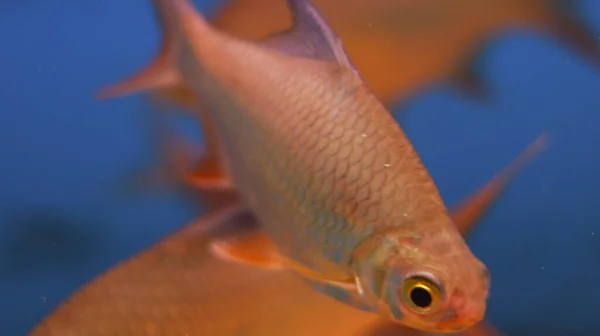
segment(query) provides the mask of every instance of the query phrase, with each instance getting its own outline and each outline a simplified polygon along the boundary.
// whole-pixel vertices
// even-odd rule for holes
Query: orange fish
[[[430,336],[435,334],[420,332],[379,318],[375,315],[351,308],[313,290],[297,277],[289,272],[244,267],[212,258],[206,249],[210,239],[206,234],[206,227],[216,228],[215,222],[221,224],[221,235],[238,235],[240,230],[254,227],[255,217],[235,213],[236,199],[232,198],[217,209],[151,248],[114,267],[82,288],[42,321],[29,335],[36,336],[86,335],[91,336],[166,335],[258,336],[271,335],[306,336]],[[453,211],[453,219],[462,234],[466,234],[499,194],[519,168],[540,148],[541,142],[536,142],[484,187]],[[499,332],[483,322],[460,334],[464,336],[501,336]],[[172,167],[190,162],[167,162]],[[174,148],[172,143],[164,148]],[[188,147],[178,149],[185,152]],[[191,157],[186,155],[176,159]]]
[[[512,29],[525,29],[555,38],[566,46],[571,47],[596,65],[600,59],[600,50],[597,37],[573,8],[576,1],[569,0],[339,0],[314,0],[313,2],[340,36],[351,59],[377,97],[387,104],[405,100],[421,90],[440,83],[454,83],[463,92],[475,97],[487,94],[485,82],[476,70],[476,61],[482,48],[494,38]],[[230,0],[225,3],[213,20],[215,26],[238,37],[252,39],[261,39],[288,27],[292,23],[283,0]]]
[[[351,308],[315,291],[292,273],[244,267],[236,264],[227,263],[211,257],[206,250],[207,240],[194,232],[194,226],[190,226],[148,250],[133,257],[92,281],[63,303],[31,332],[29,336],[54,336],[75,335],[98,336],[128,336],[132,335],[247,336],[282,335],[297,336],[357,336],[426,335],[406,328],[399,324],[386,322],[375,315]],[[219,221],[222,213],[217,212],[207,215],[198,225],[206,226],[215,220]],[[491,328],[482,325],[475,330]],[[497,335],[491,332],[485,336]]]
[[[424,335],[393,323],[386,322],[371,314],[351,308],[315,291],[293,274],[286,272],[270,271],[227,263],[211,257],[206,250],[207,239],[195,233],[191,225],[148,250],[117,266],[88,284],[61,305],[31,332],[29,336],[54,336],[75,335],[98,336],[128,336],[132,335],[247,336],[284,335],[295,336],[365,336]],[[210,225],[209,221],[220,220],[221,211],[207,215],[199,225]]]
[[[155,63],[138,77],[106,90],[104,95],[124,94],[136,90],[186,86],[193,92],[216,130],[225,170],[223,185],[235,185],[245,204],[259,220],[264,231],[211,243],[211,251],[222,258],[268,267],[289,268],[310,279],[330,284],[358,293],[365,306],[387,318],[419,330],[453,332],[463,330],[479,322],[484,317],[490,281],[488,269],[472,253],[456,229],[432,180],[407,138],[392,116],[366,86],[348,58],[339,39],[314,6],[304,0],[287,1],[294,18],[294,27],[260,43],[252,43],[234,38],[215,29],[185,0],[155,0],[155,5],[164,36],[163,48]]]
[[[488,269],[472,253],[456,229],[434,184],[410,143],[391,115],[366,86],[348,58],[339,39],[314,6],[303,0],[288,0],[294,19],[293,28],[256,44],[239,40],[214,29],[186,0],[155,0],[155,5],[165,38],[163,48],[155,63],[139,76],[104,91],[104,96],[123,94],[137,90],[188,87],[206,112],[203,116],[214,126],[224,170],[223,180],[215,185],[226,188],[233,184],[264,230],[213,242],[209,248],[221,258],[267,267],[289,268],[309,279],[338,287],[351,294],[348,302],[415,329],[440,332],[456,332],[477,324],[484,316],[490,281]]]

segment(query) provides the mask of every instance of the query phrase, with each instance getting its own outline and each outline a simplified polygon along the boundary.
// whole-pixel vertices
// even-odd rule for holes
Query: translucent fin
[[[257,267],[273,269],[290,269],[311,280],[317,281],[350,290],[356,290],[356,286],[353,279],[345,279],[343,280],[331,279],[299,264],[281,254],[272,239],[265,232],[254,232],[244,235],[237,235],[228,239],[216,240],[210,244],[209,248],[212,254],[218,258],[225,260]]]
[[[281,269],[285,268],[279,256],[277,248],[269,237],[263,233],[256,233],[247,235],[237,236],[229,239],[213,241],[210,245],[210,250],[212,254],[221,259],[264,268]]]
[[[153,61],[144,69],[127,79],[119,83],[104,88],[99,91],[99,98],[104,99],[131,94],[138,92],[152,90],[158,90],[182,85],[182,81],[180,76],[179,71],[174,63],[177,56],[181,49],[180,44],[189,38],[189,30],[184,27],[192,22],[195,24],[195,28],[209,27],[202,15],[194,9],[193,5],[187,0],[154,0],[153,2],[157,18],[160,24],[163,42],[159,52]],[[199,34],[204,32],[197,30],[195,32]]]
[[[154,102],[153,107],[146,115],[147,119],[146,123],[154,145],[158,150],[158,157],[155,162],[145,166],[130,177],[125,182],[130,194],[138,194],[152,190],[191,187],[195,191],[218,192],[235,192],[234,188],[227,175],[221,161],[217,139],[210,123],[201,123],[205,139],[204,145],[194,143],[175,130],[163,111],[168,108],[160,102]]]
[[[195,96],[193,92],[184,84],[174,86],[165,88],[151,92],[152,100],[165,104],[169,104],[189,111],[197,109],[200,105],[199,99]]]
[[[261,42],[261,45],[275,50],[281,53],[291,56],[312,58],[331,61],[343,66],[353,69],[354,68],[343,47],[341,40],[323,17],[316,7],[306,0],[288,0],[287,2],[293,17],[293,26],[289,31],[272,35],[272,36]]]

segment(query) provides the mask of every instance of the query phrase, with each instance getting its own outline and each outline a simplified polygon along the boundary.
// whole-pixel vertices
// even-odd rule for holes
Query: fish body
[[[472,254],[451,219],[433,181],[407,138],[390,113],[364,83],[346,55],[340,41],[316,9],[305,0],[289,0],[288,4],[294,15],[294,28],[272,38],[281,41],[270,46],[237,39],[216,30],[185,0],[154,0],[165,37],[162,53],[143,76],[111,89],[113,93],[127,92],[143,84],[150,88],[186,87],[194,94],[215,130],[227,174],[244,202],[259,220],[281,263],[315,279],[356,288],[373,309],[387,318],[420,330],[456,332],[471,326],[483,319],[489,287],[489,273],[483,263]]]

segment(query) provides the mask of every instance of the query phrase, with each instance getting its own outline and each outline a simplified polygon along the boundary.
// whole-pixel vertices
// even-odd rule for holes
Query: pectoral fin
[[[275,269],[281,269],[285,268],[278,252],[277,248],[269,237],[262,232],[258,232],[216,241],[212,242],[209,247],[212,254],[218,258],[252,266]]]
[[[496,176],[483,187],[456,207],[451,214],[454,222],[459,231],[464,235],[468,234],[478,220],[494,202],[515,175],[524,165],[545,148],[547,141],[546,135],[542,135],[533,142],[516,158]]]
[[[356,290],[356,286],[352,278],[339,280],[329,278],[298,263],[281,254],[272,239],[265,233],[260,231],[251,233],[244,235],[238,235],[231,238],[213,241],[208,248],[214,256],[221,259],[257,267],[273,269],[290,269],[303,276],[311,280],[320,282],[351,290]]]

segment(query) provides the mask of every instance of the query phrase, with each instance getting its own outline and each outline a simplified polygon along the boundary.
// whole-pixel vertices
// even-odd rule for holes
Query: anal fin
[[[229,190],[234,188],[225,172],[215,147],[210,138],[206,138],[206,145],[201,148],[180,136],[171,133],[165,145],[168,164],[175,175],[175,178],[186,185],[205,191],[216,190]],[[193,153],[202,152],[200,159],[196,160]]]
[[[177,135],[171,130],[162,130],[163,147],[166,147],[166,155],[171,166],[175,168],[178,178],[185,184],[204,190],[222,190],[233,189],[233,186],[226,172],[220,152],[220,148],[215,128],[206,111],[192,91],[184,85],[179,85],[174,87],[157,90],[151,100],[164,111],[164,105],[174,105],[196,113],[199,117],[205,143],[202,149]],[[194,153],[202,153],[199,160],[194,161]]]
[[[230,180],[224,172],[223,168],[219,160],[205,153],[198,164],[196,168],[192,171],[184,174],[184,179],[188,185],[191,185],[199,189],[206,190],[223,190],[234,189],[234,187]]]
[[[156,147],[158,148],[157,162],[148,167],[143,167],[142,172],[137,172],[133,178],[129,178],[126,184],[133,194],[161,188],[190,188],[196,191],[208,192],[204,195],[214,194],[213,192],[225,193],[236,192],[226,173],[220,158],[218,144],[211,125],[203,122],[200,126],[204,129],[205,142],[203,146],[193,142],[177,132],[166,116],[160,111],[167,108],[160,100],[152,102],[159,109],[150,111],[147,115],[147,125]]]

